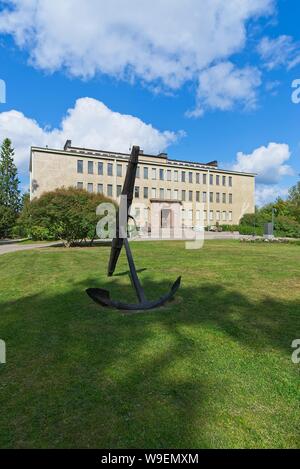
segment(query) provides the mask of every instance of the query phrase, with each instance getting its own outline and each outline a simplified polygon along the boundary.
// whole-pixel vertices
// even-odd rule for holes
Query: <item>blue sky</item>
[[[261,204],[287,194],[287,189],[300,178],[300,104],[292,103],[292,82],[300,77],[300,3],[296,0],[201,0],[164,0],[149,2],[112,0],[108,3],[103,1],[55,0],[16,0],[0,2],[0,78],[6,82],[6,103],[0,103],[0,140],[7,136],[13,140],[23,187],[28,185],[28,162],[30,145],[47,145],[60,148],[66,138],[71,138],[74,144],[126,152],[131,144],[137,144],[151,152],[167,151],[170,157],[204,162],[217,159],[222,167],[257,172],[257,202]]]

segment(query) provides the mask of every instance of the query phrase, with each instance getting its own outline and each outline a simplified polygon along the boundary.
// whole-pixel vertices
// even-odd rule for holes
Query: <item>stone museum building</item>
[[[218,224],[237,224],[244,213],[253,213],[255,209],[255,175],[250,173],[243,173],[219,168],[217,161],[205,163],[171,159],[165,152],[155,155],[145,154],[141,151],[135,189],[135,200],[144,204],[144,219],[150,220],[154,204],[163,202],[166,206],[176,202],[181,204],[186,226],[196,227],[200,219],[204,221],[204,225],[212,226]],[[117,200],[121,192],[126,170],[129,154],[117,152],[74,147],[68,139],[63,149],[57,149],[32,147],[30,158],[30,199],[38,197],[44,192],[53,190],[60,187],[74,186],[92,192],[98,192]]]

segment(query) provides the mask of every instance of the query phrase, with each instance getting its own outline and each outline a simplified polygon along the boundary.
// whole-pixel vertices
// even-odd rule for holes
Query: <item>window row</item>
[[[223,221],[232,221],[232,211],[226,212],[228,211],[221,211],[217,210],[217,211],[210,210],[209,213],[209,217],[208,219],[208,214],[206,210],[204,210],[203,213],[203,220],[212,222],[214,221],[218,222]],[[182,216],[191,220],[192,220],[193,212],[192,210],[186,210],[187,214]],[[200,221],[201,219],[201,212],[198,210],[196,210],[196,223]]]
[[[233,194],[219,193],[209,192],[209,198],[207,192],[193,191],[187,191],[183,190],[181,191],[174,189],[175,190],[160,188],[161,189],[153,188],[151,190],[147,187],[141,188],[139,186],[135,186],[134,194],[135,198],[141,198],[148,199],[149,197],[153,199],[173,200],[177,200],[193,202],[193,201],[205,203],[209,202],[212,203],[225,203],[233,204]],[[113,197],[113,184],[107,184],[106,196]],[[104,184],[98,183],[96,188],[98,193],[104,193]],[[94,183],[87,183],[87,190],[90,192],[94,192]],[[117,191],[116,196],[119,197],[122,190],[122,185],[117,185]],[[76,186],[80,189],[83,189],[83,182],[78,182]]]
[[[143,179],[149,179],[156,180],[194,183],[206,185],[208,181],[207,179],[208,173],[196,173],[189,171],[183,171],[173,170],[173,179],[172,176],[172,170],[160,168],[151,168],[151,174],[149,174],[149,168],[146,166],[143,167]],[[220,185],[232,187],[232,176],[229,176],[209,174],[209,185]],[[88,174],[93,174],[104,175],[104,163],[102,162],[88,161]],[[77,174],[83,174],[84,170],[84,160],[77,160]],[[114,167],[113,163],[107,163],[106,174],[108,176],[114,176]],[[119,178],[123,176],[123,164],[116,164],[116,174]],[[136,177],[140,179],[140,166],[137,167]]]
[[[166,189],[162,188],[158,189],[153,187],[150,194],[148,187],[144,187],[142,194],[139,186],[135,186],[135,190],[134,195],[137,199],[142,197],[145,199],[149,198],[150,195],[153,200],[157,198],[167,200],[177,200],[193,202],[194,200],[197,202],[207,203],[208,201],[211,203],[225,203],[233,204],[233,195],[234,194],[230,193],[229,194],[216,192],[218,193],[209,192],[209,199],[207,192],[193,191],[188,191],[184,190],[180,191],[176,189]],[[120,196],[122,186],[117,186],[117,196]]]
[[[194,214],[195,216],[195,224],[202,222],[200,221],[220,222],[225,221],[233,221],[233,215],[232,211],[226,212],[228,211],[212,211],[214,210],[209,211],[209,218],[206,210],[203,211],[202,218],[201,215],[201,211],[199,210],[194,211],[191,209],[182,209],[181,212],[182,219],[185,221],[190,221],[192,225],[194,220]],[[134,217],[139,221],[141,216],[141,208],[135,207],[134,213]],[[148,221],[150,214],[149,208],[144,208],[144,217],[145,221]]]
[[[210,220],[209,221],[211,222],[216,221],[216,222],[225,221],[232,221],[232,211],[227,212],[225,211],[216,211],[210,210],[209,213],[209,219],[207,217],[207,211],[203,211],[203,217],[204,221]],[[196,211],[196,221],[200,221],[200,211]]]

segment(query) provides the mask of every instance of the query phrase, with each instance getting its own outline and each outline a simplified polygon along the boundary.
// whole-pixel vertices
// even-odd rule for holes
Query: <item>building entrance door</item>
[[[161,212],[161,228],[172,228],[173,223],[172,222],[172,210],[170,209],[162,209]]]

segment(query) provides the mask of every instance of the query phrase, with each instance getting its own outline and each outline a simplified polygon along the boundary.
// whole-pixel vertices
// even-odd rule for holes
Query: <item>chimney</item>
[[[218,167],[218,161],[214,160],[212,161],[211,161],[207,163],[206,164],[206,165],[216,167]]]
[[[64,151],[67,151],[70,147],[71,149],[72,142],[71,140],[67,140],[64,146]]]

